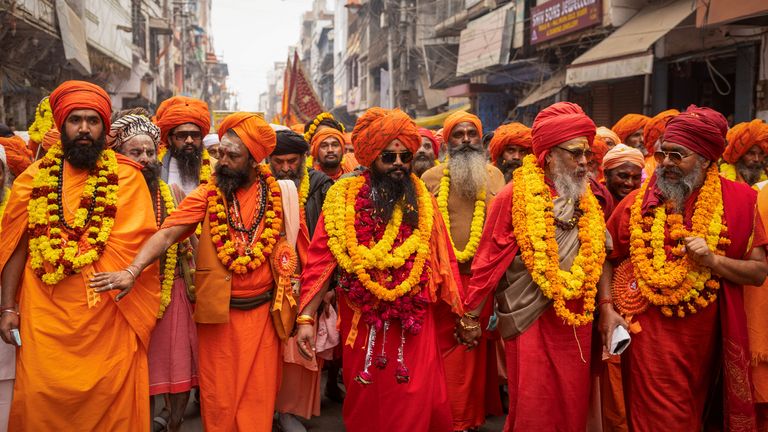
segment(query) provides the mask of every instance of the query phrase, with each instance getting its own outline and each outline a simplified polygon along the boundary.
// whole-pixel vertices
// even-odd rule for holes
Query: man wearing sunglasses
[[[203,145],[203,137],[208,134],[210,127],[210,115],[208,106],[203,100],[182,96],[175,96],[162,102],[157,109],[156,118],[156,123],[161,130],[161,140],[167,151],[160,153],[162,166],[161,179],[173,187],[180,189],[187,195],[210,176],[210,160],[208,154]],[[203,164],[205,160],[208,165],[204,171]]]
[[[464,111],[459,111],[446,118],[443,129],[449,156],[446,163],[427,170],[421,177],[429,190],[437,197],[439,209],[448,228],[459,266],[462,284],[468,283],[471,273],[472,258],[477,248],[485,219],[486,209],[505,183],[504,177],[500,170],[488,162],[483,141],[482,125],[479,117]],[[496,357],[495,340],[483,337],[475,350],[455,349],[445,357],[446,376],[454,423],[453,430],[458,431],[479,428],[485,422],[486,414],[502,415],[501,404],[498,392],[487,392],[485,388],[498,389],[498,373],[494,362],[488,360]],[[479,315],[480,325],[487,326],[493,311],[491,302]]]
[[[716,164],[725,150],[727,122],[723,115],[711,109],[692,106],[668,122],[659,148],[654,154],[657,165],[654,175],[637,191],[630,193],[618,206],[607,225],[614,243],[609,259],[616,267],[614,281],[625,281],[614,286],[601,284],[597,299],[600,320],[598,326],[605,347],[610,348],[614,329],[627,325],[621,315],[631,315],[634,329],[631,345],[622,357],[622,372],[629,430],[701,430],[709,422],[716,421],[723,430],[756,430],[743,285],[762,285],[768,270],[764,246],[768,243],[762,221],[755,213],[756,193],[748,185],[727,180],[719,175]],[[704,407],[716,400],[724,405]],[[706,416],[715,411],[717,419]]]
[[[358,161],[369,169],[340,179],[328,192],[322,215],[309,248],[309,258],[302,274],[302,291],[297,339],[300,351],[310,360],[315,354],[313,321],[334,271],[338,266],[339,280],[338,297],[344,380],[347,390],[343,411],[344,427],[351,432],[418,431],[450,431],[452,423],[441,352],[452,347],[437,335],[450,329],[460,313],[459,277],[444,224],[431,194],[411,170],[413,156],[421,144],[419,132],[412,119],[402,111],[371,108],[358,119],[352,139]],[[349,247],[350,242],[358,243],[359,247]]]

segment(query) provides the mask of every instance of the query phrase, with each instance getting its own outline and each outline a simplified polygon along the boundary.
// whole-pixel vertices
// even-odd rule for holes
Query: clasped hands
[[[454,335],[459,343],[466,346],[468,351],[474,349],[479,343],[479,339],[482,334],[482,329],[480,324],[479,317],[471,313],[465,313],[457,322]]]

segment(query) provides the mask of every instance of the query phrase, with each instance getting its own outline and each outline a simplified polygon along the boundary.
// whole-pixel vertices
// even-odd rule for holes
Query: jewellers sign
[[[531,33],[531,44],[533,45],[599,24],[601,20],[601,0],[551,0],[531,9],[532,28]]]

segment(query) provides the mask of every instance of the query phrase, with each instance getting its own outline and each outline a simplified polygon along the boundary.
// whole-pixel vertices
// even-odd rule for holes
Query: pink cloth
[[[158,320],[157,324],[151,336],[148,354],[150,395],[185,392],[198,385],[197,362],[197,351],[198,345],[196,329],[192,317],[192,307],[187,297],[184,279],[180,277],[174,281],[171,293],[171,301],[162,318]]]

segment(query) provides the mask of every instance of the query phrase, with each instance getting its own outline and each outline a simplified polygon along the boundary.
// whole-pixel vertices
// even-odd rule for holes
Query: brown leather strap
[[[254,297],[246,298],[230,298],[230,308],[234,309],[243,310],[250,310],[270,302],[272,298],[273,294],[273,289],[261,294]]]

